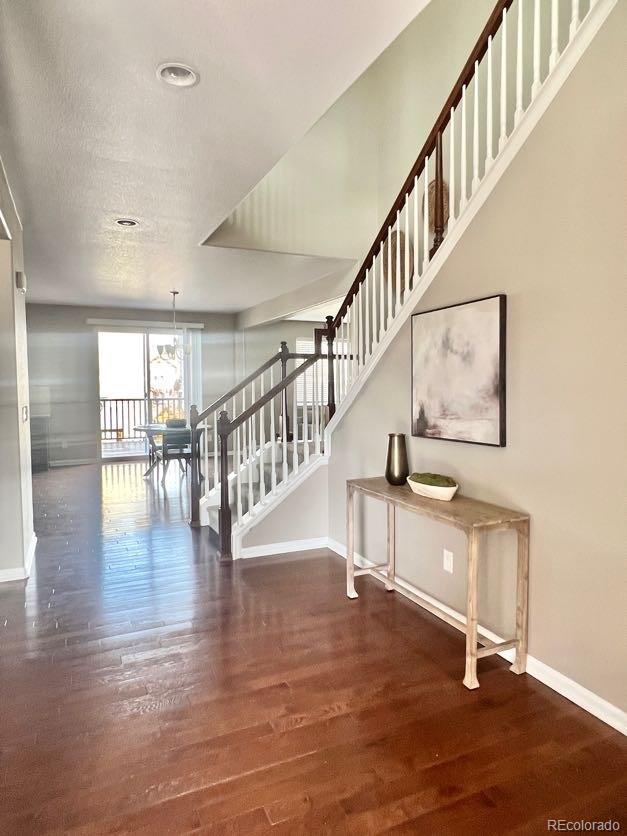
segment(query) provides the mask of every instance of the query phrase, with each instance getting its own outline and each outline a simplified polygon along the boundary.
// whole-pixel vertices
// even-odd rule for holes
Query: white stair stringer
[[[307,464],[302,464],[296,477],[269,494],[233,527],[233,558],[242,557],[243,539],[252,529],[319,468],[327,465],[332,451],[332,436],[387,349],[416,308],[420,300],[435,278],[460,239],[530,135],[611,12],[618,0],[597,0],[581,23],[515,126],[453,223],[449,223],[444,240],[409,293],[406,294],[399,309],[383,335],[359,368],[359,372],[347,388],[324,432],[324,454],[312,456]]]

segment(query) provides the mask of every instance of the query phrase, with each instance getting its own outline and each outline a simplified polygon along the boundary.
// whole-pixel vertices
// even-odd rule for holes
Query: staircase
[[[286,346],[204,411],[190,410],[193,442],[191,525],[209,525],[220,533],[220,552],[224,560],[240,556],[242,537],[317,469],[328,462],[333,432],[390,344],[436,276],[448,256],[549,105],[618,0],[499,0],[358,272],[337,315],[315,331],[313,355],[292,354]]]

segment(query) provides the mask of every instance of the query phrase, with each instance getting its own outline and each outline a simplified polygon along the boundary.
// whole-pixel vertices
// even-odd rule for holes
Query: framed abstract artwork
[[[506,444],[505,395],[506,295],[500,294],[412,315],[412,435],[416,436],[502,447]]]

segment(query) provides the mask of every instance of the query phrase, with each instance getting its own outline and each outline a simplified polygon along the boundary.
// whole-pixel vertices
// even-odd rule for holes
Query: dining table
[[[156,422],[134,425],[134,431],[146,434],[148,442],[148,450],[149,466],[145,473],[143,474],[144,478],[148,477],[156,467],[158,463],[156,453],[158,446],[156,438],[164,433],[168,428],[164,422]]]
[[[157,450],[159,446],[156,439],[168,430],[185,429],[187,428],[178,428],[168,427],[164,422],[154,422],[152,423],[139,424],[134,426],[134,431],[144,433],[148,441],[148,450],[149,466],[143,475],[145,479],[151,474],[158,465]],[[204,476],[200,471],[200,464],[199,467],[199,477],[202,482]],[[198,437],[202,436],[202,430]]]

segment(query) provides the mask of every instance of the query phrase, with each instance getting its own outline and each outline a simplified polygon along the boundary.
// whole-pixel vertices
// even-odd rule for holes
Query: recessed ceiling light
[[[189,66],[178,62],[167,62],[159,65],[156,71],[158,77],[166,84],[177,87],[191,87],[196,85],[199,81],[199,74]]]
[[[133,227],[138,225],[138,221],[131,218],[119,218],[114,222],[118,225],[124,227]]]

